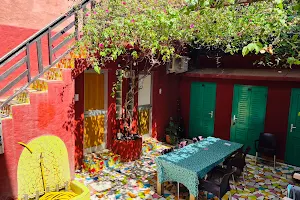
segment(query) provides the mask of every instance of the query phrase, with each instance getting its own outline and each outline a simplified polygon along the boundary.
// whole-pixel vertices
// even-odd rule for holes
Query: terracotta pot
[[[168,135],[166,135],[166,143],[171,144],[171,137]]]

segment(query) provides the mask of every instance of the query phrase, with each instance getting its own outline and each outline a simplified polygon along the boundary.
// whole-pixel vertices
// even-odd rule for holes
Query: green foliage
[[[300,56],[299,41],[298,37],[300,30],[299,4],[295,1],[287,3],[280,0],[260,2],[242,5],[222,6],[224,5],[233,4],[237,1],[229,0],[216,1],[208,0],[187,0],[186,4],[179,0],[168,1],[164,0],[148,0],[144,1],[134,0],[112,0],[101,2],[101,6],[97,6],[93,11],[86,14],[88,19],[83,29],[83,37],[77,44],[78,49],[83,49],[87,52],[89,61],[97,72],[106,61],[115,60],[121,56],[126,55],[133,59],[154,58],[166,62],[170,60],[172,56],[181,55],[185,52],[187,46],[209,49],[219,49],[227,53],[247,55],[251,53],[260,54],[272,59],[268,61],[270,66],[288,67],[299,64]]]
[[[165,129],[166,133],[167,134],[171,136],[178,136],[178,129],[179,125],[178,124],[174,122],[172,118],[171,117],[167,128]]]
[[[244,57],[246,55],[250,52],[255,51],[255,54],[257,54],[262,50],[263,46],[260,42],[256,43],[251,43],[244,47],[243,48],[242,53]]]

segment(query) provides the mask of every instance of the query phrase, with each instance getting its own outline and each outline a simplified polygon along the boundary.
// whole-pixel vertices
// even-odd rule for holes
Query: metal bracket
[[[0,154],[3,154],[4,152],[4,144],[3,140],[2,125],[2,121],[0,118]]]

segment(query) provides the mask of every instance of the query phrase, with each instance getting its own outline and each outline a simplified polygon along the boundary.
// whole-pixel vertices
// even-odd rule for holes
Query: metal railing
[[[0,59],[0,69],[6,65],[12,64],[12,66],[0,75],[0,82],[9,77],[18,69],[24,64],[26,64],[26,69],[18,76],[8,83],[5,87],[0,89],[0,98],[5,94],[23,79],[27,76],[27,83],[19,89],[12,95],[5,99],[0,106],[0,110],[2,108],[28,87],[36,80],[39,78],[47,71],[56,64],[71,51],[73,47],[68,48],[56,58],[54,54],[64,47],[73,39],[78,40],[79,16],[79,12],[84,12],[87,8],[87,4],[91,3],[90,4],[92,10],[95,5],[95,0],[85,0],[74,7],[65,14],[61,16],[57,19],[32,36],[5,55]],[[31,45],[36,45],[37,52],[37,56],[38,72],[36,76],[31,76],[31,66],[32,68],[30,57],[34,56],[30,50]],[[44,66],[43,61],[42,43],[41,41],[42,37],[47,37],[48,43],[47,45],[48,49],[48,64]],[[53,30],[63,23],[68,21],[68,20],[72,19],[70,23],[62,29],[54,34],[52,34]],[[58,41],[60,37],[68,35],[63,40],[55,46],[53,44]],[[75,26],[74,33],[70,34],[66,32]],[[22,57],[14,65],[13,60],[18,56]],[[74,20],[70,17],[74,16]],[[25,57],[21,55],[25,53]],[[83,18],[86,17],[83,13]],[[84,23],[85,19],[83,19]]]

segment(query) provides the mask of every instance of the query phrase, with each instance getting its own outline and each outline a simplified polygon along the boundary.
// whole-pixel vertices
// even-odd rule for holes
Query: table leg
[[[160,183],[157,179],[157,193],[158,195],[162,195],[164,191],[163,192],[164,188],[163,183]]]
[[[194,195],[190,194],[190,200],[196,200],[196,197]]]

